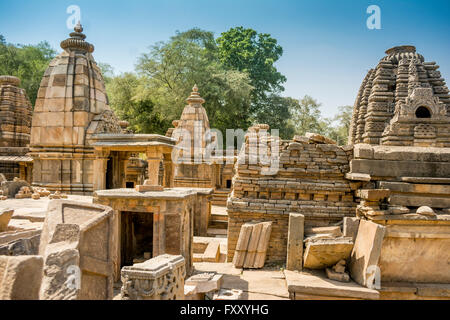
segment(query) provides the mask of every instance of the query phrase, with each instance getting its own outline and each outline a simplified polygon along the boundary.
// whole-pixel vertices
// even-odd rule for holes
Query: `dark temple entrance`
[[[150,253],[150,258],[152,257],[153,247],[153,213],[127,212],[122,212],[121,217],[121,266],[133,265],[133,259],[144,260],[144,253],[146,252]]]

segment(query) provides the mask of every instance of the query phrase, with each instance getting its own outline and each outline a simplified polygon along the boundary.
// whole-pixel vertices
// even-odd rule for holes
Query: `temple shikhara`
[[[347,145],[341,146],[331,139],[313,132],[286,140],[272,134],[269,125],[255,123],[247,129],[242,147],[233,153],[215,148],[218,138],[210,126],[201,89],[192,82],[192,92],[186,92],[186,106],[165,135],[132,133],[110,108],[102,73],[93,56],[94,46],[87,41],[82,27],[79,23],[61,44],[62,52],[50,62],[42,78],[35,106],[31,105],[18,77],[0,75],[0,299],[149,300],[331,299],[404,300],[450,299],[450,94],[436,62],[429,62],[410,45],[392,47],[373,69],[369,70],[356,94]]]

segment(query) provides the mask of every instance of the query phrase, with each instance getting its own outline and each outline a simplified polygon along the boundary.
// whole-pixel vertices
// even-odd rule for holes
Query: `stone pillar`
[[[119,155],[118,159],[119,163],[119,183],[117,187],[124,188],[126,187],[126,170],[128,162],[129,157],[129,153],[127,152],[120,152]]]
[[[288,236],[287,249],[287,255],[286,270],[296,270],[301,271],[303,262],[303,249],[304,227],[304,215],[295,213],[290,213],[289,218]]]
[[[105,190],[106,188],[106,176],[107,164],[108,158],[99,157],[94,160],[94,179],[93,183],[94,191],[99,190]]]
[[[153,215],[153,249],[152,256],[155,257],[165,253],[165,216],[164,212],[154,212]]]
[[[148,180],[145,180],[144,185],[137,185],[135,189],[139,192],[156,191],[163,191],[164,187],[159,184],[159,173],[160,163],[162,159],[161,153],[153,150],[151,151],[147,151],[148,175]]]
[[[174,166],[172,160],[165,157],[164,158],[163,162],[164,166],[164,180],[163,178],[164,183],[164,187],[168,188],[172,188],[173,186],[173,174]]]

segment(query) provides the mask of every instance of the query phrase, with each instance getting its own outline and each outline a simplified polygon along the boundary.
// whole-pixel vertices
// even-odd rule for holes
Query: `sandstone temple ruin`
[[[435,62],[426,62],[413,46],[399,46],[388,50],[376,67],[368,72],[357,94],[347,146],[339,146],[331,139],[311,132],[285,141],[272,135],[268,124],[255,124],[248,129],[241,149],[232,154],[212,148],[217,138],[211,130],[199,88],[194,85],[182,114],[165,135],[129,133],[126,122],[119,120],[109,106],[102,74],[93,57],[94,46],[87,41],[79,23],[67,39],[61,42],[62,52],[49,65],[43,76],[35,106],[31,106],[18,78],[0,75],[0,299],[160,300],[317,299],[450,299],[450,94]]]

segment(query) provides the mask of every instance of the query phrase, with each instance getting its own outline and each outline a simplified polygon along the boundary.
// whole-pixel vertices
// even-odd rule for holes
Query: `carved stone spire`
[[[62,41],[60,45],[62,49],[67,50],[75,50],[79,51],[92,53],[94,50],[94,46],[91,44],[85,41],[86,37],[86,35],[82,33],[83,29],[83,28],[79,21],[76,26],[74,28],[74,32],[70,33],[70,38],[67,39]]]
[[[198,107],[202,105],[205,101],[199,94],[197,85],[195,85],[193,86],[191,94],[186,100],[188,103],[190,105]]]

